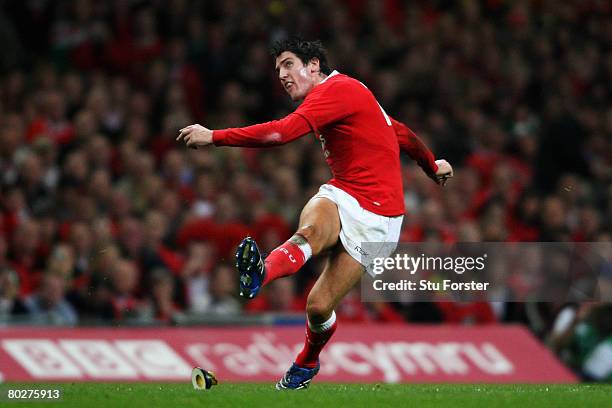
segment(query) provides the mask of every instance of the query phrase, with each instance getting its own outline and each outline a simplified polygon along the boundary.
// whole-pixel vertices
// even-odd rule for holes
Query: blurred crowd
[[[453,164],[456,177],[442,190],[406,158],[403,167],[407,210],[401,241],[611,241],[612,65],[612,5],[608,1],[496,0],[466,1],[326,0],[304,2],[271,0],[202,2],[194,1],[47,1],[0,2],[0,141],[0,315],[27,316],[35,321],[75,324],[98,320],[118,324],[131,319],[150,319],[169,324],[190,313],[238,314],[274,311],[303,313],[306,295],[324,262],[313,260],[295,277],[276,281],[256,300],[245,305],[236,298],[236,277],[230,261],[233,248],[247,233],[254,236],[268,252],[292,234],[303,205],[331,175],[312,135],[274,149],[214,148],[190,151],[174,141],[179,128],[197,122],[213,129],[246,125],[282,117],[295,108],[278,83],[267,47],[273,40],[297,33],[308,39],[320,38],[328,49],[331,66],[364,82],[391,115],[409,125],[437,154]],[[345,321],[488,323],[502,321],[524,321],[542,338],[548,335],[563,304],[434,303],[405,305],[360,303],[358,290],[342,303],[337,314]]]

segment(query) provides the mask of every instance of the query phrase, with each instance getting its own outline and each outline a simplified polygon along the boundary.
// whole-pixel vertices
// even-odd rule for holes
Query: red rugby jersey
[[[362,207],[376,214],[387,216],[397,216],[405,213],[400,166],[399,149],[406,151],[429,175],[435,174],[437,167],[432,153],[409,128],[387,115],[367,87],[357,80],[334,71],[311,91],[296,110],[283,119],[246,127],[213,131],[213,143],[218,146],[262,147],[283,144],[312,132],[320,142],[324,157],[331,169],[333,177],[328,183],[345,191],[357,199]]]

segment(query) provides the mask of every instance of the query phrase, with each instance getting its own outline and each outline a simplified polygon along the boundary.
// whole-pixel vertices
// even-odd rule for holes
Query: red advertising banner
[[[276,381],[290,365],[303,342],[303,327],[242,327],[238,328],[163,328],[129,329],[93,328],[63,329],[29,328],[0,328],[0,381],[190,381],[191,367],[198,366],[214,371],[221,382]],[[316,381],[345,382],[475,383],[572,383],[577,381],[576,377],[524,328],[519,326],[485,326],[481,327],[386,325],[343,325],[321,355],[321,370]]]

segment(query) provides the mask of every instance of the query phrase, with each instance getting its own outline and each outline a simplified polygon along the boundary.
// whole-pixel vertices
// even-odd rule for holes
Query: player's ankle
[[[314,360],[300,360],[298,357],[295,362],[296,365],[301,368],[313,369],[314,368],[318,365],[318,358]]]

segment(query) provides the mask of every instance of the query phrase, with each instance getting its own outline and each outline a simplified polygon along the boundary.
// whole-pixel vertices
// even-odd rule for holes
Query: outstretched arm
[[[177,141],[183,139],[188,147],[193,148],[197,148],[213,144],[217,146],[265,147],[285,144],[311,132],[311,129],[308,123],[301,115],[295,114],[290,114],[282,119],[240,128],[232,128],[221,130],[210,130],[198,124],[188,126],[180,130]]]
[[[415,160],[428,176],[433,179],[436,183],[444,185],[447,179],[453,176],[453,170],[449,163],[444,160],[436,160],[432,152],[416,134],[404,124],[392,118],[391,119],[392,124],[398,139],[399,145],[401,149],[408,154],[411,159]]]

